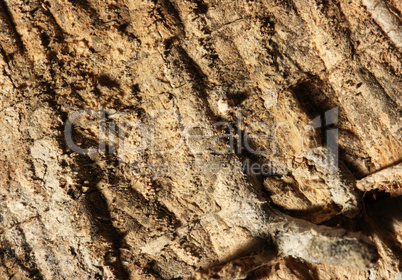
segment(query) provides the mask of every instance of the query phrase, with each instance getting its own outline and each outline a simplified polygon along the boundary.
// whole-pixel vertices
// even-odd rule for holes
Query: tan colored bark
[[[400,163],[402,158],[402,103],[401,6],[398,1],[346,0],[233,1],[135,0],[81,1],[59,0],[38,1],[0,0],[0,276],[6,279],[284,279],[398,279],[402,260]],[[148,138],[137,124],[155,131],[154,148],[165,153],[154,153],[150,142],[141,152],[136,152]],[[336,127],[339,134],[339,161],[327,144]],[[270,173],[251,174],[242,168],[248,164],[254,166],[269,165]],[[88,151],[80,155],[66,139],[66,128],[72,120],[72,142]],[[245,132],[255,135],[268,132],[269,139],[249,139],[251,147],[245,145]],[[206,139],[182,139],[186,133],[193,135],[206,134]],[[231,131],[224,123],[233,127],[233,143],[223,136]],[[99,123],[100,114],[104,114],[104,123]],[[175,152],[167,152],[180,143]]]

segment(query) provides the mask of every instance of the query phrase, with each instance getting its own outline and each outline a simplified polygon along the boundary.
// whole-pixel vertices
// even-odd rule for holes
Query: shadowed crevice
[[[100,169],[95,162],[94,162],[85,155],[77,156],[75,161],[78,172],[80,186],[85,185],[89,187],[88,193],[82,193],[82,188],[80,191],[82,195],[81,202],[87,210],[88,215],[91,216],[91,234],[95,240],[101,237],[110,244],[110,251],[104,251],[104,260],[106,265],[110,266],[117,279],[128,279],[129,274],[122,262],[120,249],[122,248],[125,242],[124,239],[124,234],[120,233],[117,228],[114,227],[108,203],[107,202],[98,185],[105,175],[103,170]]]
[[[25,53],[25,47],[23,43],[21,35],[17,31],[15,22],[10,10],[5,0],[0,0],[0,16],[3,16],[6,20],[8,27],[11,31],[17,43],[17,45],[21,53]]]
[[[31,257],[32,253],[33,255],[32,249],[28,242],[26,242],[25,234],[18,224],[15,228],[21,235],[23,242],[20,246],[24,252],[24,258],[17,258],[16,253],[14,248],[13,250],[13,245],[6,241],[0,239],[1,240],[0,253],[0,262],[5,265],[7,275],[10,279],[14,279],[14,273],[10,272],[8,267],[6,264],[12,260],[13,260],[14,264],[18,266],[23,271],[27,273],[29,278],[36,280],[41,280],[45,279],[40,271],[36,262]]]
[[[74,157],[74,164],[71,169],[77,172],[78,186],[67,190],[67,194],[73,199],[81,202],[87,211],[86,213],[92,218],[88,219],[92,221],[91,228],[91,233],[95,239],[101,237],[110,244],[110,251],[106,251],[104,256],[106,265],[110,266],[115,275],[116,279],[128,279],[129,274],[122,262],[120,249],[124,244],[124,234],[120,233],[114,226],[112,222],[109,206],[98,185],[98,184],[105,176],[105,171],[102,169],[86,155],[78,155]],[[61,116],[64,121],[58,129],[64,132],[64,125],[68,118],[68,114],[61,111],[60,106],[56,100],[56,97],[49,87],[49,91],[45,99],[49,106],[55,110]],[[58,135],[57,140],[64,154],[72,154],[72,153],[65,141],[63,133]],[[85,185],[89,187],[88,194],[84,193],[82,187]]]
[[[185,28],[181,19],[180,16],[179,12],[174,2],[170,0],[153,0],[153,4],[154,2],[156,6],[156,11],[162,22],[168,29],[172,31],[175,36],[181,37],[185,37]]]

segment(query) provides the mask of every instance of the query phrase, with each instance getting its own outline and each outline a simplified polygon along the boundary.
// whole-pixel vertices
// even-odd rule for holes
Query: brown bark
[[[6,279],[375,279],[399,279],[402,255],[401,177],[402,143],[402,12],[400,2],[375,0],[201,1],[164,0],[140,1],[51,0],[45,1],[0,0],[0,276]]]

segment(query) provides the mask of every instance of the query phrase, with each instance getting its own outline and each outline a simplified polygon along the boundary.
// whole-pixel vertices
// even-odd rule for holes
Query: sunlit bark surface
[[[271,1],[161,0],[143,1],[52,0],[40,1],[0,0],[0,279],[399,279],[402,255],[402,53],[402,6],[398,0],[277,0]]]

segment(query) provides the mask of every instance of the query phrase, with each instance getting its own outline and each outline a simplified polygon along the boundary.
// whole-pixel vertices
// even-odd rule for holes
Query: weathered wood
[[[400,162],[402,158],[402,7],[398,1],[363,0],[215,1],[154,0],[150,1],[63,1],[59,0],[37,1],[0,0],[0,275],[6,279],[281,279],[398,279],[402,259]]]

